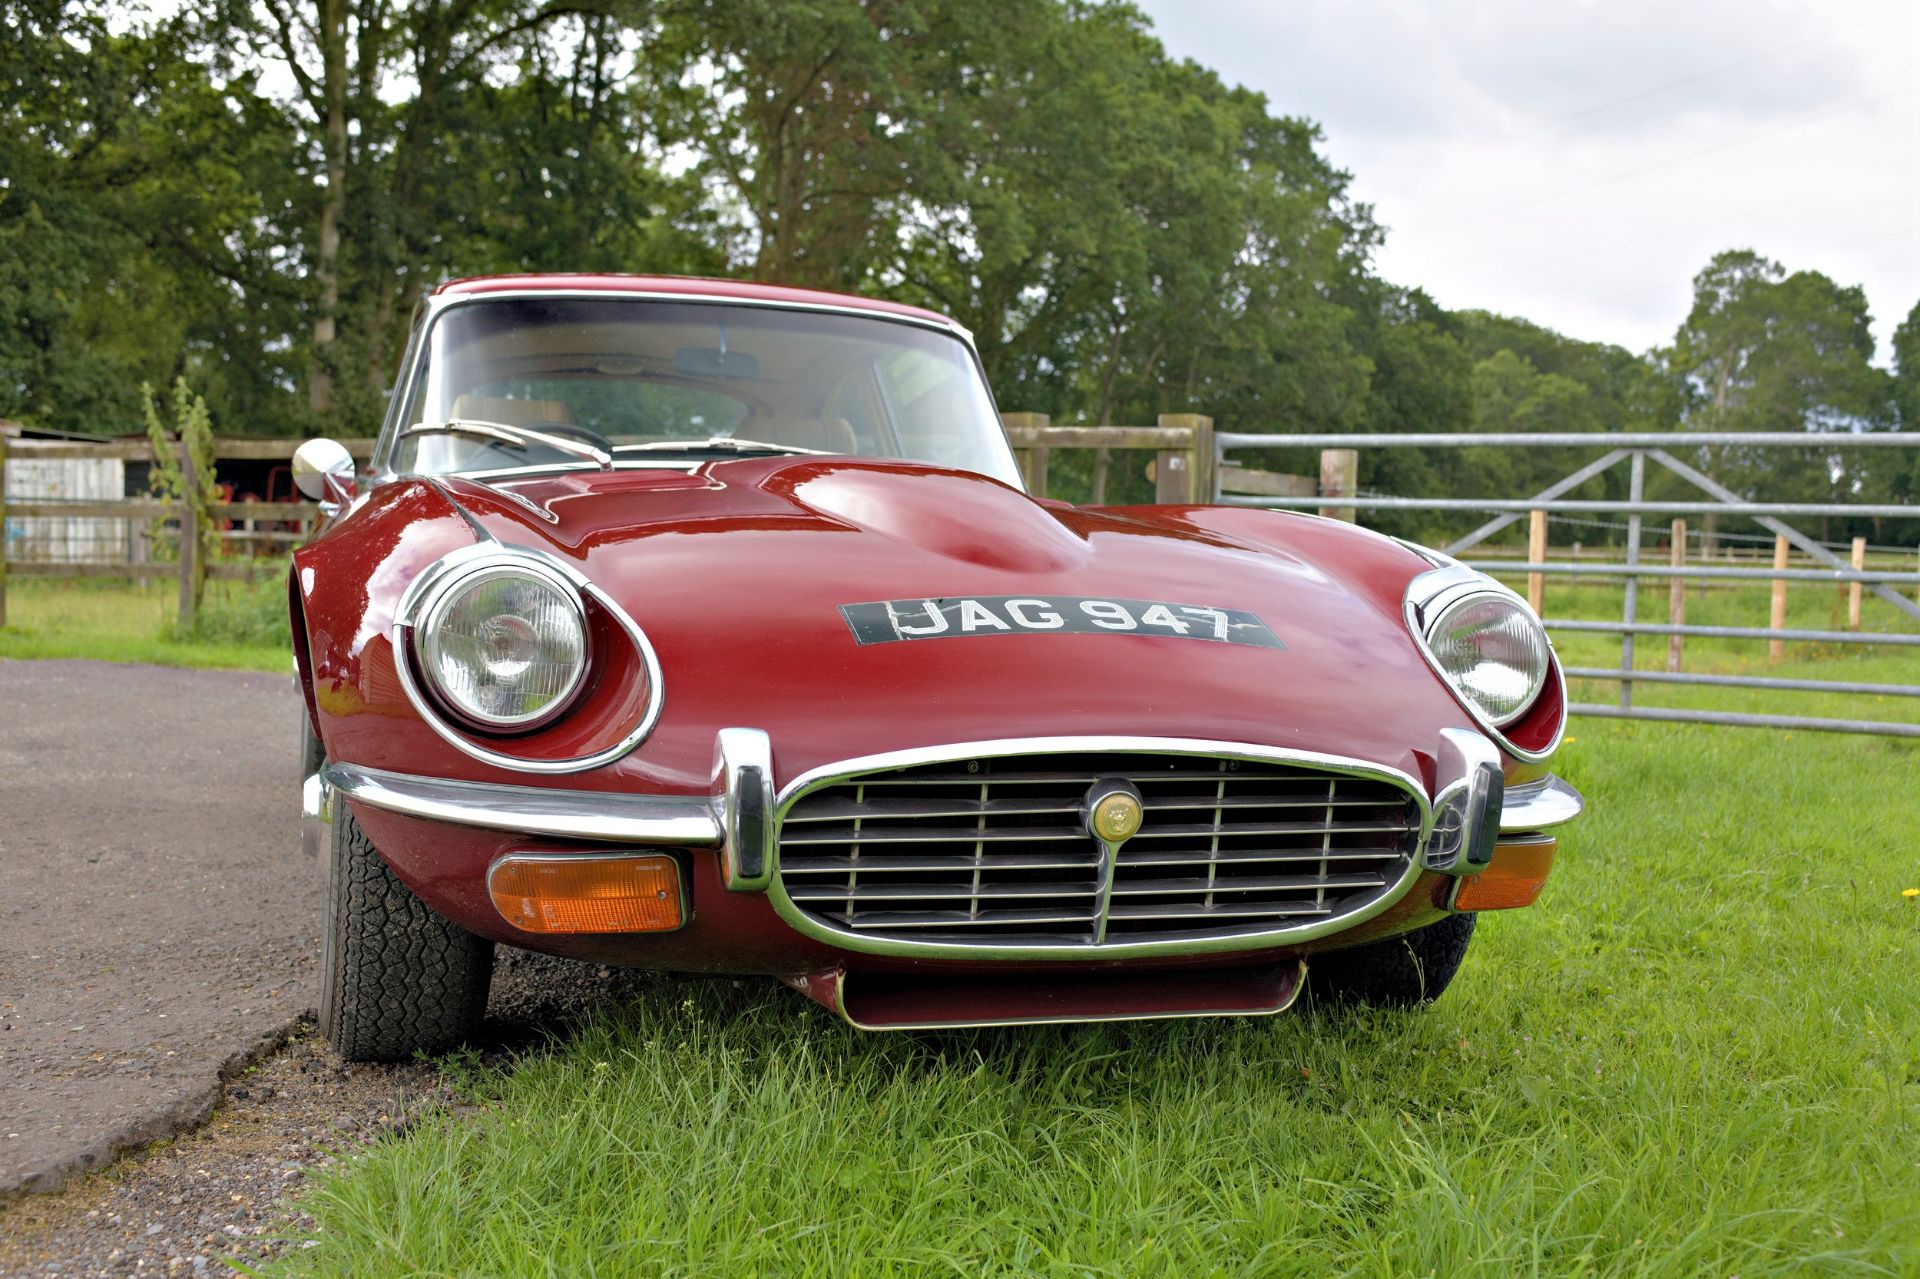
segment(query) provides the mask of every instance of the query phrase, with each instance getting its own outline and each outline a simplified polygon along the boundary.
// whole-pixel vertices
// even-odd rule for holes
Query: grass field
[[[476,1115],[444,1118],[360,1156],[305,1195],[315,1246],[289,1256],[287,1274],[1627,1275],[1912,1274],[1920,1271],[1920,901],[1901,894],[1920,884],[1920,749],[1889,740],[1581,721],[1561,765],[1591,801],[1538,908],[1484,917],[1462,978],[1425,1012],[864,1037],[772,982],[676,981],[509,1071],[467,1074]]]
[[[11,579],[7,585],[8,624],[0,630],[0,658],[85,658],[188,667],[254,669],[289,672],[291,656],[285,640],[273,634],[274,622],[284,632],[285,590],[282,578],[274,577],[260,583],[209,582],[200,633],[184,637],[177,634],[177,587],[171,582],[134,583],[102,579]]]

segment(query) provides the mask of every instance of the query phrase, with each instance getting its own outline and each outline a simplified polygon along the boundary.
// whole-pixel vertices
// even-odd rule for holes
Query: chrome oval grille
[[[1423,812],[1418,798],[1396,781],[1293,763],[1142,752],[968,758],[880,770],[821,782],[789,801],[780,826],[778,872],[782,889],[795,908],[837,933],[911,944],[1090,946],[1270,933],[1359,911],[1402,881],[1418,841]],[[1090,788],[1119,780],[1136,787],[1145,813],[1139,832],[1113,849],[1091,836],[1085,807]]]

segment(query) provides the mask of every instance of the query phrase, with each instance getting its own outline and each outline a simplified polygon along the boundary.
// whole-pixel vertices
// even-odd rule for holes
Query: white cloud
[[[1208,0],[1137,0],[1170,50],[1266,94],[1276,111],[1320,121],[1330,160],[1354,173],[1353,193],[1390,229],[1378,265],[1390,279],[1427,288],[1442,304],[1519,314],[1572,335],[1642,349],[1668,340],[1689,306],[1691,276],[1719,249],[1750,246],[1793,269],[1810,268],[1866,288],[1884,363],[1891,331],[1920,295],[1920,6],[1876,0],[1834,0],[1818,5],[1742,0],[1623,0],[1619,2],[1304,0],[1273,4]]]

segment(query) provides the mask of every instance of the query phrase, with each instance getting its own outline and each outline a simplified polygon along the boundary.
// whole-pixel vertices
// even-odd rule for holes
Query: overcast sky
[[[1377,264],[1387,279],[1424,288],[1447,308],[1482,308],[1525,317],[1574,336],[1642,350],[1669,341],[1690,305],[1690,278],[1721,248],[1750,247],[1792,269],[1814,269],[1866,290],[1882,365],[1893,330],[1920,295],[1920,4],[1912,0],[1606,0],[1137,0],[1170,51],[1266,94],[1276,112],[1310,117],[1324,127],[1326,156],[1353,175],[1352,191],[1388,230]]]

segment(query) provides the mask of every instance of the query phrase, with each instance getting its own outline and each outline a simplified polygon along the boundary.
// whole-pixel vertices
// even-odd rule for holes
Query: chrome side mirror
[[[352,501],[356,493],[354,463],[349,451],[336,440],[317,438],[304,442],[292,456],[292,473],[295,486],[303,496],[320,504],[324,514],[333,515]]]

